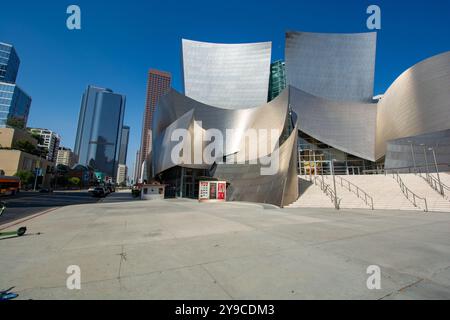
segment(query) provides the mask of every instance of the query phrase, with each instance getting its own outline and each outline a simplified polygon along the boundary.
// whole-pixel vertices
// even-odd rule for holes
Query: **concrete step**
[[[423,208],[414,206],[405,196],[402,192],[396,180],[390,175],[348,175],[343,178],[353,183],[359,187],[371,196],[373,197],[374,205],[374,209],[411,210],[416,210],[423,211]]]
[[[309,177],[299,176],[299,191],[300,197],[293,203],[286,207],[289,208],[334,208],[334,205],[329,197],[325,195],[319,186],[314,184],[313,182],[309,181]]]
[[[360,188],[373,198],[374,205],[374,209],[401,210],[410,210],[423,211],[425,207],[424,203],[417,199],[417,207],[403,194],[397,181],[390,175],[346,175],[342,177]],[[333,208],[334,206],[329,197],[324,194],[319,186],[309,181],[309,176],[299,176],[300,182],[300,196],[297,201],[287,207],[316,207]],[[429,186],[425,180],[413,174],[410,174],[405,177],[401,176],[406,186],[420,196],[426,196],[429,211],[441,211],[450,212],[450,205],[435,191]],[[367,204],[354,193],[350,191],[340,183],[340,179],[336,177],[336,185],[337,197],[341,199],[340,208],[371,208]],[[331,176],[324,175],[325,182],[329,185],[333,187],[333,181]]]

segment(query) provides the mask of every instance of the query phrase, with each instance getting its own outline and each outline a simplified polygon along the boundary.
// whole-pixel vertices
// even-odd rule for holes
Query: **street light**
[[[426,152],[426,148],[425,144],[421,143],[423,144],[420,144],[423,148],[425,161],[426,165],[426,175],[428,181],[429,179],[429,170],[427,157]]]
[[[334,167],[334,163],[335,159],[332,159],[331,162],[331,170],[333,179],[334,195],[334,203],[335,209],[338,209],[338,203],[337,198],[336,185],[335,176]]]
[[[416,164],[414,152],[413,143],[412,141],[408,141],[408,143],[410,143],[411,148],[411,152],[413,163],[414,169],[414,173],[417,173]]]
[[[440,194],[443,195],[444,195],[444,193],[440,178],[437,162],[436,158],[436,154],[434,148],[430,147],[428,150],[432,151],[433,156],[434,160],[435,168],[439,185],[440,190]]]

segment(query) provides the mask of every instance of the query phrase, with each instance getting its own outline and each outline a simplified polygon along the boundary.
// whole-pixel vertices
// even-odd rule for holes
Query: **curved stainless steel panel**
[[[376,33],[333,34],[300,32],[287,32],[285,50],[287,84],[314,95],[336,101],[350,101],[371,102],[373,95],[376,43]]]
[[[226,150],[224,154],[241,156],[247,162],[242,164],[217,164],[214,176],[230,182],[229,199],[270,203],[282,206],[295,201],[298,196],[297,171],[297,153],[296,149],[297,127],[290,134],[286,140],[281,142],[281,146],[270,145],[266,136],[257,142],[270,146],[264,154],[258,153],[257,158],[252,158],[247,155],[245,146],[246,140],[245,132],[249,129],[266,129],[269,133],[273,129],[278,129],[278,135],[274,138],[279,142],[288,119],[288,110],[289,92],[287,88],[274,100],[259,107],[235,110],[226,109],[209,106],[184,96],[173,90],[160,100],[154,115],[153,122],[154,133],[153,138],[153,159],[154,173],[157,174],[177,165],[193,168],[211,168],[211,164],[203,163],[198,164],[184,163],[180,164],[172,162],[171,153],[177,143],[170,140],[171,136],[176,129],[187,129],[191,135],[192,139],[195,139],[194,132],[203,134],[206,129],[217,129],[223,133],[223,137],[226,138],[226,129],[235,129],[238,133],[228,143],[232,146]],[[259,160],[264,156],[272,157],[278,151],[277,171],[272,175],[261,175],[262,161],[256,161],[258,164],[250,164],[250,160]],[[189,149],[187,144],[183,144],[193,160],[194,149]],[[199,121],[201,121],[201,131],[194,131],[198,129]],[[297,123],[295,112],[293,122]],[[205,146],[206,141],[202,145],[202,151]]]
[[[267,102],[269,81],[271,56],[271,42],[230,44],[209,43],[182,39],[182,54],[184,89],[186,96],[206,104],[219,107],[233,109],[247,108],[260,105]]]
[[[450,128],[450,51],[425,60],[415,65],[400,75],[389,88],[378,104],[377,127],[376,158],[380,158],[386,154],[386,141],[398,138],[433,132]]]
[[[279,130],[280,136],[284,127],[288,109],[288,90],[283,91],[276,99],[259,107],[253,108],[233,110],[214,107],[206,105],[185,96],[172,89],[169,93],[160,100],[153,116],[153,140],[154,156],[153,160],[156,175],[160,170],[156,168],[167,168],[172,166],[170,162],[165,164],[154,162],[161,158],[160,153],[165,153],[164,149],[170,146],[167,143],[163,144],[161,136],[169,134],[166,129],[181,118],[186,113],[192,111],[193,113],[192,121],[201,121],[203,130],[214,129],[221,131],[225,139],[228,128],[236,131],[232,141],[226,141],[224,155],[237,153],[241,150],[245,150],[245,134],[247,129],[265,129],[269,131],[273,129]],[[268,145],[269,141],[260,139],[260,143]],[[175,123],[169,130],[175,130],[177,125]],[[266,153],[270,153],[274,150],[268,148]],[[181,128],[186,128],[185,122],[179,122],[184,124]],[[253,159],[246,158],[248,161]]]
[[[290,102],[291,108],[299,115],[298,126],[300,130],[320,141],[350,154],[366,159],[374,161],[375,139],[377,108],[377,104],[349,102],[340,102],[324,99],[307,93],[294,87],[290,87]]]
[[[297,172],[297,132],[298,128],[296,124],[294,128],[286,141],[278,148],[279,162],[279,168],[276,174],[272,175],[260,175],[261,165],[257,164],[219,164],[215,170],[214,177],[223,180],[229,181],[230,185],[227,189],[227,199],[231,201],[246,201],[273,204],[282,207],[288,205],[297,200],[299,194]],[[293,112],[293,119],[297,124],[297,115]]]

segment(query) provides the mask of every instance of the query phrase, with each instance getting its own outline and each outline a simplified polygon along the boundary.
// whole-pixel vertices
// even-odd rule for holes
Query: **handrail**
[[[340,179],[341,185],[344,188],[346,188],[351,192],[357,195],[357,197],[363,200],[364,200],[365,204],[368,206],[373,210],[374,210],[373,199],[369,194],[353,183],[345,179],[338,175],[336,177]],[[357,190],[352,189],[351,186],[352,186]],[[344,180],[345,182],[346,185],[344,185]],[[369,201],[370,199],[370,205],[369,203],[368,199]]]
[[[410,202],[412,202],[415,207],[419,207],[420,208],[417,204],[416,199],[419,199],[424,201],[425,208],[423,210],[428,213],[428,208],[427,201],[425,197],[421,197],[416,194],[410,189],[405,185],[398,172],[394,172],[396,173],[393,173],[393,177],[397,182],[399,185],[402,192]],[[410,198],[410,193],[412,196],[412,201]]]
[[[422,172],[421,168],[427,166],[416,166],[416,168],[411,167],[407,167],[399,168],[402,169],[408,169],[409,174],[410,173],[415,173],[413,174],[418,175],[421,177],[437,192],[442,196],[445,198],[446,196],[444,190],[446,190],[448,194],[449,192],[450,194],[450,187],[446,185],[433,176],[432,173],[428,173],[424,172],[425,178],[422,174]],[[397,174],[399,171],[399,169],[394,169],[386,169],[386,171],[393,171],[397,170]],[[437,164],[440,165],[442,164]]]
[[[445,198],[445,190],[448,192],[446,193],[450,192],[450,187],[449,187],[430,174],[429,174],[422,178],[424,178],[432,188]]]
[[[425,166],[416,166],[416,168],[410,167],[393,168],[381,170],[375,169],[377,170],[363,170],[363,174],[373,173],[378,174],[387,174],[391,171],[394,175],[395,171],[398,175],[400,169],[404,170],[408,169],[408,173],[412,173],[421,177],[437,192],[446,199],[449,199],[450,187],[446,185],[433,176],[432,173],[425,173],[425,178],[422,174],[422,170],[419,169]]]
[[[342,199],[336,196],[330,185],[326,184],[323,180],[318,178],[318,176],[314,176],[314,178],[313,179],[315,184],[318,185],[318,181],[319,182],[321,190],[331,199],[332,203],[335,203],[337,207],[335,207],[338,211],[340,208],[340,203]],[[335,200],[336,197],[336,202]]]

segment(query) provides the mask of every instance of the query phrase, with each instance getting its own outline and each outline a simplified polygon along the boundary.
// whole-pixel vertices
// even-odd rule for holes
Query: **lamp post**
[[[410,142],[411,152],[413,163],[414,169],[414,173],[417,173],[416,164],[414,152],[413,142],[412,141],[408,141],[409,144]]]
[[[323,168],[324,163],[323,156],[324,156],[322,153],[321,158],[321,172],[322,186],[324,183]]]
[[[443,189],[440,178],[437,162],[436,155],[434,148],[430,147],[428,150],[432,151],[433,156],[434,160],[435,168],[439,185],[440,190],[440,194],[443,195],[444,195]]]
[[[338,209],[337,195],[336,188],[335,174],[334,169],[334,163],[335,159],[332,159],[331,162],[331,169],[333,181],[334,195],[334,203],[335,209]]]
[[[309,149],[308,152],[308,162],[309,174],[309,178],[311,182],[312,180],[312,174],[311,172],[312,168],[311,161],[311,157],[312,149]]]
[[[426,165],[426,175],[428,181],[429,179],[429,169],[427,157],[426,151],[426,147],[424,143],[420,144],[423,148],[425,161]]]

